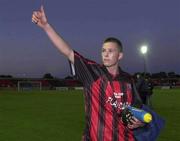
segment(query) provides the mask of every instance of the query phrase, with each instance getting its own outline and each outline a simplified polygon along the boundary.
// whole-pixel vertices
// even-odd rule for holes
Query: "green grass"
[[[43,91],[41,92],[0,92],[0,140],[5,141],[57,141],[61,140],[66,141],[79,141],[81,138],[84,120],[83,109],[84,111],[83,102],[83,98],[81,94],[77,91],[70,91],[69,93],[61,91]]]
[[[179,124],[180,116],[180,100],[179,102],[180,96],[180,89],[176,89],[164,90],[158,89],[160,90],[155,90],[154,93],[152,100],[153,100],[153,104],[154,110],[164,118],[166,122],[165,128],[160,136],[158,141],[180,141],[180,137],[179,133],[180,129],[180,122]]]
[[[75,91],[70,91],[29,91],[25,92],[9,91],[0,91],[0,140],[5,141],[62,141],[80,141],[84,126],[84,107],[82,91]],[[156,89],[152,98],[154,110],[164,117],[166,121],[166,126],[159,137],[158,141],[180,141],[180,136],[177,135],[180,130],[180,124],[178,124],[180,117],[180,109],[179,111],[180,103],[179,101],[180,97],[180,90],[175,89],[169,90],[164,90]]]

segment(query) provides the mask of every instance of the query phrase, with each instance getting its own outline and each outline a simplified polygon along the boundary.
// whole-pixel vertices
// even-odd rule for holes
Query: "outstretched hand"
[[[43,6],[42,7],[41,5],[40,10],[36,11],[33,11],[32,18],[32,22],[36,24],[40,27],[44,29],[46,26],[47,25],[48,25],[47,19],[45,13]]]

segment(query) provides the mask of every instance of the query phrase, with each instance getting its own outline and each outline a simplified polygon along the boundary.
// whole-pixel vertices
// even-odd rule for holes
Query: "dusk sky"
[[[100,54],[103,40],[107,37],[111,36],[119,38],[122,42],[124,46],[124,57],[120,64],[124,70],[130,73],[139,72],[143,71],[143,57],[139,52],[139,47],[145,43],[149,48],[149,51],[147,55],[147,69],[149,73],[154,73],[162,71],[169,72],[173,71],[176,73],[180,74],[180,0],[43,0],[0,0],[0,75],[11,75],[15,77],[41,77],[46,73],[50,73],[56,77],[62,78],[70,74],[69,65],[67,59],[56,50],[45,34],[41,29],[31,22],[31,17],[33,10],[39,9],[43,1],[46,14],[49,22],[64,39],[70,44],[72,48],[80,53],[84,56],[101,64],[101,58]]]

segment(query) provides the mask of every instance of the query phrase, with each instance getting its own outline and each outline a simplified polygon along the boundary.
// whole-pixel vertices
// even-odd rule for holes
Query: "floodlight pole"
[[[143,56],[143,60],[144,68],[144,79],[145,77],[147,72],[146,61],[146,56],[148,48],[146,45],[142,45],[144,46],[141,46],[140,50]]]
[[[145,77],[147,72],[146,63],[146,57],[144,53],[143,55],[144,67],[144,77]]]

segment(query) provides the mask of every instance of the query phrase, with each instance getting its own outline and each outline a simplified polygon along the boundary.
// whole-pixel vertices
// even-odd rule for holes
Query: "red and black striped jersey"
[[[133,131],[129,129],[122,123],[121,118],[121,112],[124,105],[133,105],[140,102],[139,97],[133,88],[133,84],[132,77],[127,73],[123,71],[119,68],[119,74],[115,76],[112,76],[103,65],[98,64],[95,62],[87,59],[82,56],[74,51],[74,57],[75,55],[74,62],[75,70],[77,78],[83,83],[85,96],[85,106],[86,124],[84,133],[83,137],[83,141],[135,141],[134,134],[133,136]]]

